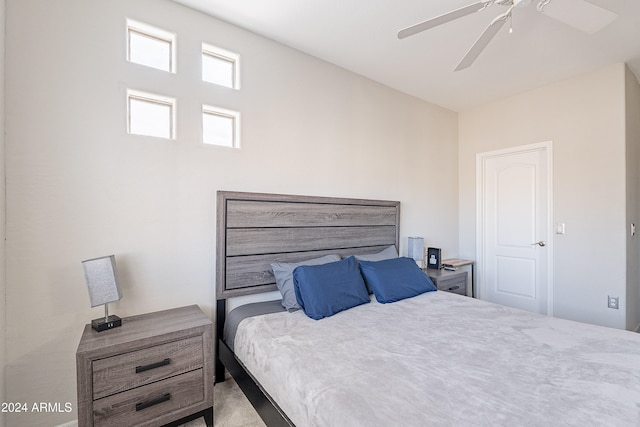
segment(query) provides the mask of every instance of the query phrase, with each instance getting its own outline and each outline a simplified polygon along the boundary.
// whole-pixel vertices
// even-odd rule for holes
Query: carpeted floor
[[[246,398],[233,379],[228,376],[225,381],[214,386],[214,423],[216,427],[266,427],[264,423]],[[183,427],[205,427],[204,419],[199,419],[183,425]]]

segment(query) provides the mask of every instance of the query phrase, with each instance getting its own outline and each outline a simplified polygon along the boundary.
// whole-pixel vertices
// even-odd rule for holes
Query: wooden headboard
[[[376,252],[392,245],[399,247],[400,202],[356,199],[232,192],[218,191],[217,196],[217,299],[276,290],[275,280],[270,266],[271,262],[296,262],[336,252],[342,256]]]

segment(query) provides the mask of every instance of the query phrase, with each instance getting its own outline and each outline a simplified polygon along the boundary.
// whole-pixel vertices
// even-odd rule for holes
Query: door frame
[[[553,249],[554,245],[553,221],[553,163],[552,140],[530,144],[486,152],[476,153],[476,261],[477,269],[476,288],[477,298],[486,300],[486,270],[484,266],[486,259],[485,245],[486,222],[484,216],[484,203],[485,197],[484,190],[485,184],[484,177],[486,160],[493,158],[535,151],[545,151],[547,164],[547,231],[548,235],[546,240],[551,243],[547,246],[546,254],[547,268],[547,314],[553,317]]]

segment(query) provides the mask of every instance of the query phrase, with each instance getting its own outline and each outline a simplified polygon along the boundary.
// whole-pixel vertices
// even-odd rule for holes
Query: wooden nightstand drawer
[[[466,275],[464,280],[451,280],[439,281],[437,286],[438,290],[451,292],[463,295],[467,295],[466,286]]]
[[[466,296],[467,294],[467,279],[468,275],[467,272],[461,271],[434,270],[432,271],[427,271],[429,276],[438,290],[455,293]]]
[[[465,283],[441,283],[438,287],[438,291],[453,292],[454,294],[467,295],[467,284]]]
[[[198,370],[113,395],[93,402],[94,426],[116,426],[154,424],[153,421],[158,417],[204,402],[204,388],[203,369]]]
[[[98,399],[143,385],[199,368],[203,366],[203,350],[202,335],[190,338],[172,342],[99,360],[93,362],[94,394],[93,398]]]

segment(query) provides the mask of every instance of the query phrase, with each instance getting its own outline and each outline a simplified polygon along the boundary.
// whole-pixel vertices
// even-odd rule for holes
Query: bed
[[[640,334],[542,316],[444,292],[426,292],[390,303],[379,303],[376,291],[368,301],[318,320],[311,319],[303,310],[289,312],[277,301],[244,305],[227,314],[226,301],[230,297],[278,290],[271,264],[279,262],[293,263],[337,253],[343,261],[354,255],[380,254],[391,246],[398,247],[400,204],[392,201],[307,197],[249,193],[219,192],[218,199],[217,292],[217,320],[216,381],[223,381],[226,367],[268,425],[326,426],[525,425],[539,426],[560,425],[640,425]]]

